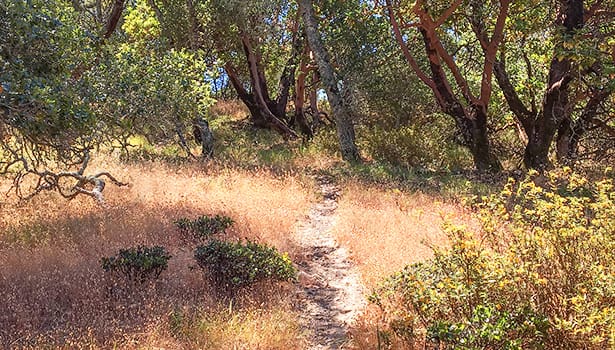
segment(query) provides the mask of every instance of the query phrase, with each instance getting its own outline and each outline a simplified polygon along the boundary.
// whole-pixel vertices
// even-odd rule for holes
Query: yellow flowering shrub
[[[462,227],[446,227],[451,243],[448,249],[434,251],[434,258],[426,262],[409,266],[387,279],[370,299],[381,307],[385,330],[381,332],[383,339],[395,338],[410,345],[431,341],[439,348],[472,349],[602,349],[615,347],[615,192],[612,178],[593,183],[565,169],[542,175],[531,173],[522,181],[511,180],[499,194],[484,198],[479,205],[484,228],[481,233],[472,233]]]

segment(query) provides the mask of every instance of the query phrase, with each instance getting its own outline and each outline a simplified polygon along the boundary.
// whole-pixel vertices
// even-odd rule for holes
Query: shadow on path
[[[364,291],[360,281],[359,272],[350,260],[348,251],[344,248],[339,246],[333,237],[331,231],[336,219],[337,200],[339,196],[339,190],[330,176],[321,175],[316,178],[319,189],[323,197],[322,201],[314,205],[311,209],[307,220],[299,225],[296,233],[298,241],[304,252],[305,258],[299,266],[299,275],[303,304],[302,317],[304,326],[309,333],[310,344],[308,349],[343,349],[347,341],[347,335],[348,327],[364,309],[365,303]]]

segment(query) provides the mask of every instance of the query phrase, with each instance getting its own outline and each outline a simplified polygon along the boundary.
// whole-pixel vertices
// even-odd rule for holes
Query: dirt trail
[[[306,221],[300,224],[296,232],[296,237],[304,252],[305,258],[299,266],[299,278],[302,290],[301,303],[303,325],[309,333],[309,349],[344,349],[348,327],[364,309],[365,305],[364,289],[361,284],[358,270],[349,259],[348,251],[344,248],[339,246],[332,235],[331,230],[335,223],[336,218],[337,200],[339,192],[331,177],[322,175],[316,178],[319,189],[323,196],[322,201],[313,206]]]

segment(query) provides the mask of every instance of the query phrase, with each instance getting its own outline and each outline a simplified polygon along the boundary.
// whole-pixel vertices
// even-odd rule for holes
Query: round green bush
[[[220,289],[231,291],[268,279],[282,281],[293,280],[296,276],[297,271],[286,253],[280,254],[276,248],[248,241],[246,243],[238,242],[234,243],[217,240],[211,240],[205,245],[197,247],[195,253],[195,258],[198,264],[212,280],[215,286]]]

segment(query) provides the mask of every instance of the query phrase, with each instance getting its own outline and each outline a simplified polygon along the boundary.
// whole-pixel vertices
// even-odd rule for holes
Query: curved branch
[[[103,190],[106,184],[105,179],[119,187],[129,185],[120,181],[108,172],[104,171],[91,175],[84,175],[90,159],[89,151],[85,150],[80,168],[76,171],[70,171],[54,172],[50,170],[44,170],[40,171],[28,166],[26,159],[22,157],[6,163],[4,167],[4,173],[7,173],[10,167],[19,163],[23,166],[23,170],[17,172],[13,180],[13,184],[10,190],[14,189],[18,198],[25,201],[33,198],[44,191],[56,191],[64,198],[69,199],[73,199],[82,194],[90,196],[97,200],[100,204],[104,204]],[[24,182],[28,176],[35,176],[34,184],[26,194],[24,191]],[[67,188],[61,185],[64,180],[73,182],[72,186]]]

